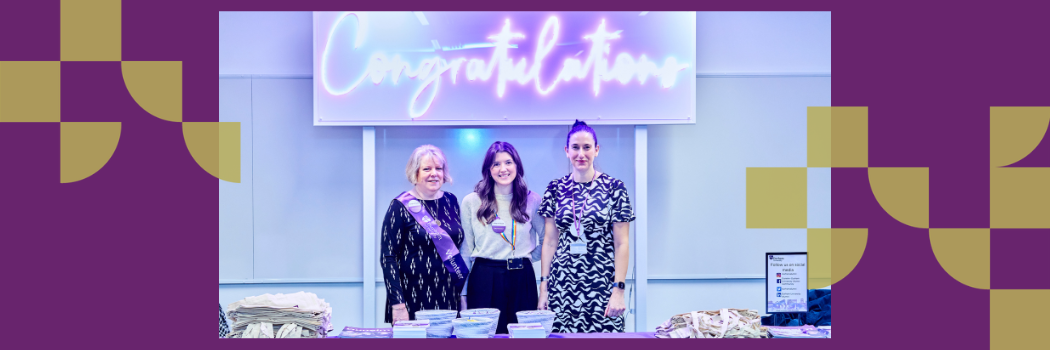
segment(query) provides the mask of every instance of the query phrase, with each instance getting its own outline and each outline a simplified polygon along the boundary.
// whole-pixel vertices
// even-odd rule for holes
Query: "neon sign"
[[[442,124],[492,124],[499,121],[499,110],[486,120],[484,115],[474,120],[454,120],[450,123],[434,110],[435,100],[448,90],[454,91],[465,84],[475,86],[470,91],[472,101],[492,99],[494,95],[478,96],[476,87],[487,86],[494,94],[496,106],[511,111],[523,101],[550,99],[564,89],[576,90],[587,89],[593,103],[603,97],[603,87],[609,84],[635,88],[634,95],[643,97],[670,92],[681,81],[687,82],[688,95],[676,93],[684,99],[680,105],[691,108],[674,123],[693,123],[695,81],[692,73],[695,45],[693,26],[682,36],[690,39],[683,44],[689,48],[683,61],[671,54],[655,61],[644,51],[632,54],[618,45],[630,32],[604,16],[580,36],[570,37],[563,32],[562,15],[544,15],[537,35],[530,40],[511,18],[503,18],[500,30],[493,35],[473,34],[474,38],[485,38],[486,42],[442,47],[432,38],[432,49],[406,48],[367,50],[366,46],[377,43],[369,34],[389,31],[370,28],[373,23],[388,23],[392,21],[373,19],[371,13],[347,12],[330,15],[330,23],[321,32],[315,22],[315,125],[326,125],[324,115],[317,110],[320,98],[341,101],[354,97],[362,89],[372,89],[361,94],[379,94],[377,88],[400,89],[407,81],[415,81],[408,96],[401,94],[401,112],[388,122],[380,121],[376,125],[395,124],[400,113],[402,121],[436,121]],[[339,56],[359,56],[370,51],[366,60],[341,60]],[[508,92],[508,85],[532,89],[531,95],[521,88]],[[470,53],[490,50],[484,59]],[[417,14],[424,27],[432,22]],[[451,13],[466,17],[480,13]],[[467,113],[445,110],[444,115]],[[361,101],[357,105],[368,109],[367,101]],[[634,124],[648,124],[644,117]],[[529,120],[522,117],[510,125]],[[695,27],[695,15],[689,13],[692,23]],[[569,99],[563,99],[566,105],[574,102]],[[461,95],[457,101],[468,101]],[[355,123],[351,125],[364,125],[369,122]],[[573,55],[567,54],[582,47]],[[643,98],[635,103],[646,103]],[[503,120],[511,120],[504,114]]]

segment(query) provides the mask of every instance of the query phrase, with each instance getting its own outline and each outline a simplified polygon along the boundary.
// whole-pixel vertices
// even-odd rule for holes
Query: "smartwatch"
[[[625,282],[614,282],[611,287],[610,289],[617,288],[621,288],[619,289],[625,290]]]

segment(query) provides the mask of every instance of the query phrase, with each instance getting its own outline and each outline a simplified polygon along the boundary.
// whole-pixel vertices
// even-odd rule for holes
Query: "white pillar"
[[[363,178],[363,207],[363,213],[362,217],[363,229],[362,233],[363,239],[363,302],[362,320],[363,318],[364,328],[376,328],[376,265],[377,261],[376,254],[376,239],[377,235],[375,217],[375,187],[376,183],[375,170],[375,126],[362,127],[363,151]]]
[[[647,125],[635,125],[635,196],[634,207],[636,216],[634,240],[635,260],[635,286],[636,290],[635,299],[635,332],[645,332],[649,329],[646,324],[647,312],[647,252],[647,185],[648,181],[647,174]]]

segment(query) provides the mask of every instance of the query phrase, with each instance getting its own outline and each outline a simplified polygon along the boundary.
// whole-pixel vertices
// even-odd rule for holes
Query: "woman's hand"
[[[539,300],[538,301],[537,310],[548,310],[548,292],[547,287],[548,281],[542,281],[540,288]]]
[[[402,303],[403,304],[397,304],[392,307],[393,311],[392,312],[393,323],[396,323],[400,321],[409,321],[409,315],[406,304]]]
[[[618,317],[624,314],[626,308],[624,300],[624,290],[619,288],[613,288],[611,296],[607,307],[605,313],[605,317]]]

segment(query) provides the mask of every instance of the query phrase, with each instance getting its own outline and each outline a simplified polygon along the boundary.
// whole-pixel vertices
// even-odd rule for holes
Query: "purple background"
[[[215,239],[218,228],[217,181],[198,167],[186,151],[178,125],[151,117],[133,104],[117,77],[120,68],[114,63],[65,63],[63,67],[63,120],[124,121],[120,143],[110,162],[94,176],[74,184],[59,184],[59,125],[54,123],[0,124],[0,231],[4,240],[0,260],[7,270],[3,292],[9,324],[19,329],[8,341],[15,345],[69,347],[92,343],[157,348],[216,347],[286,348],[290,342],[205,342],[203,314],[214,312]],[[835,65],[834,106],[869,106],[869,166],[930,167],[932,227],[987,227],[989,223],[988,127],[990,106],[1050,106],[1046,85],[1050,77],[1050,47],[1046,46],[1045,4],[1036,2],[999,2],[994,5],[931,5],[901,1],[876,3],[752,1],[745,5],[682,3],[647,10],[832,10]],[[931,251],[926,230],[901,225],[884,213],[871,194],[864,169],[833,169],[833,227],[870,227],[865,257],[848,277],[838,284],[838,336],[831,341],[779,340],[776,346],[786,349],[842,348],[878,349],[936,342],[940,348],[977,349],[989,347],[989,292],[964,286],[940,269]],[[183,60],[185,121],[217,121],[218,90],[214,75],[217,58],[215,12],[221,10],[341,10],[353,4],[342,1],[125,1],[123,8],[123,60]],[[0,4],[0,60],[58,60],[58,0]],[[1050,232],[1042,231],[993,230],[992,245],[992,287],[1048,288],[1037,276],[1047,264],[1031,257],[1050,243]],[[500,8],[493,2],[467,1],[446,4],[412,1],[397,3],[413,10],[641,10],[636,2],[567,5],[560,1],[537,1],[528,7]],[[547,341],[505,341],[499,345],[507,349],[602,347],[625,348],[652,346],[652,340]],[[394,344],[383,340],[313,341],[307,345],[329,348],[359,346],[382,348]],[[457,341],[398,341],[395,346],[459,349]],[[769,341],[745,340],[706,345],[759,349],[770,347]],[[1048,166],[1046,139],[1030,162],[1029,166]],[[901,331],[881,337],[872,332],[890,324]],[[911,324],[925,326],[920,333],[897,328]],[[361,10],[382,10],[377,3],[360,3]],[[1009,257],[1011,251],[1022,252],[1024,256]]]

